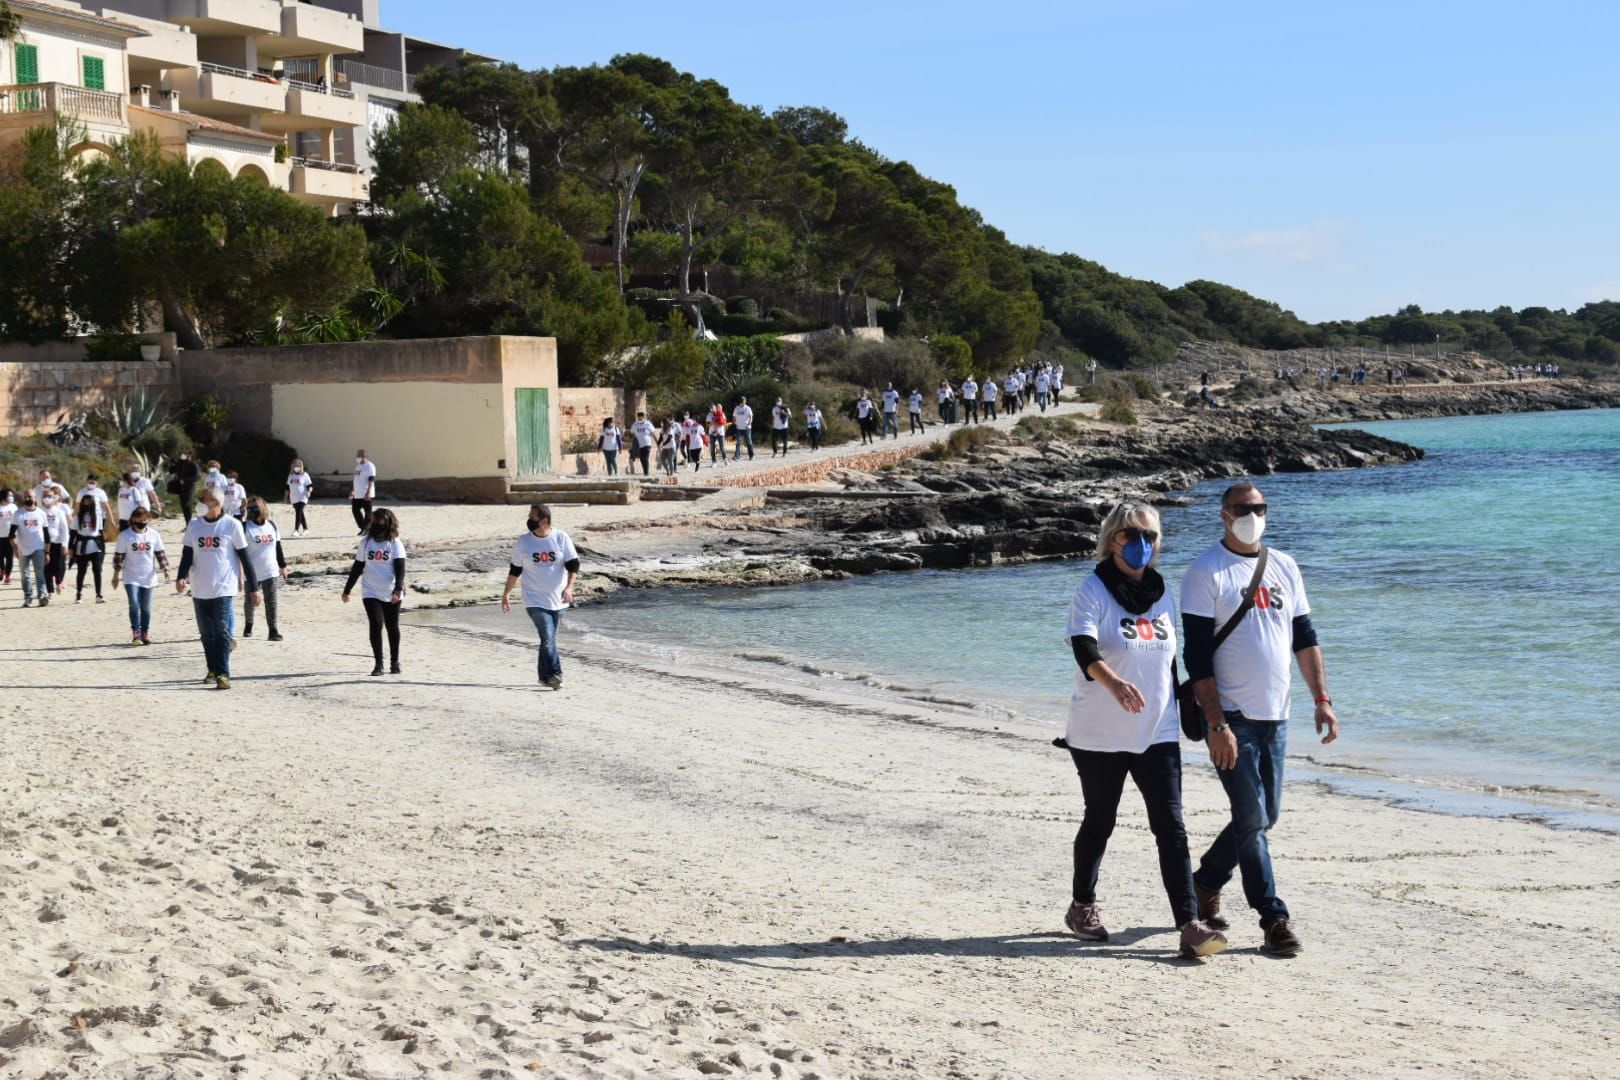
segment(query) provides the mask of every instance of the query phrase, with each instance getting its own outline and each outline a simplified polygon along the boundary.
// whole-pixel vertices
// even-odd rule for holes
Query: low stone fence
[[[576,457],[565,449],[574,441],[588,439],[594,444],[604,419],[611,416],[617,420],[622,428],[627,428],[634,421],[636,412],[645,410],[645,391],[623,388],[583,387],[564,387],[557,390],[561,445],[565,448],[562,472],[569,475],[577,474],[570,459]],[[595,458],[600,467],[600,453],[576,456]]]
[[[861,454],[822,457],[806,449],[793,451],[792,459],[784,459],[779,467],[730,476],[723,469],[705,470],[708,479],[716,484],[728,487],[767,487],[819,483],[825,481],[834,470],[850,470],[860,472],[872,472],[911,458],[939,444],[930,441],[894,446]]]
[[[52,430],[74,413],[102,407],[126,395],[143,391],[178,402],[181,395],[179,378],[174,364],[165,361],[93,362],[71,361],[0,362],[0,435],[29,435]]]

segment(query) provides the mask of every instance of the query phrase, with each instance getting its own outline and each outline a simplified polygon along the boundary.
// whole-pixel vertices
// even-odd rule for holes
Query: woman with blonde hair
[[[278,527],[272,521],[268,505],[262,497],[253,496],[246,499],[246,511],[243,529],[254,574],[263,594],[263,607],[268,640],[274,642],[283,640],[277,621],[279,587],[287,576],[287,567]],[[254,608],[250,606],[246,613],[243,637],[251,637],[254,629]]]
[[[313,479],[307,472],[301,459],[295,459],[291,464],[286,483],[286,498],[293,508],[295,517],[293,536],[303,536],[309,530],[305,512],[313,487]]]
[[[1210,956],[1227,948],[1226,938],[1200,920],[1182,811],[1179,709],[1176,698],[1176,605],[1155,567],[1161,537],[1158,513],[1144,502],[1125,502],[1113,508],[1100,527],[1096,552],[1100,562],[1074,592],[1067,631],[1077,665],[1065,736],[1057,742],[1069,750],[1081,782],[1085,813],[1074,843],[1073,899],[1064,921],[1082,941],[1108,941],[1095,898],[1100,869],[1127,777],[1141,792],[1158,850],[1161,876],[1180,935],[1180,953],[1189,959]]]

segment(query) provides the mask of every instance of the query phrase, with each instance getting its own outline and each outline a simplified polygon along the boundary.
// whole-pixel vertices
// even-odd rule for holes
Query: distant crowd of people
[[[266,641],[282,642],[278,599],[289,572],[283,537],[267,498],[247,492],[238,473],[210,460],[200,467],[181,454],[166,491],[176,497],[183,526],[178,565],[170,569],[169,548],[155,521],[165,511],[156,488],[135,463],[126,468],[112,496],[92,477],[70,501],[66,488],[43,469],[33,489],[0,489],[0,587],[19,575],[24,608],[44,608],[64,594],[69,571],[76,569],[74,603],[83,603],[88,577],[96,603],[103,603],[104,559],[110,546],[114,558],[110,587],[126,591],[131,646],[152,645],[153,601],[160,580],[189,595],[206,666],[204,684],[219,689],[231,688],[232,657],[241,639],[252,638],[261,612]],[[374,664],[371,675],[401,674],[399,614],[405,594],[407,554],[395,511],[374,505],[378,470],[364,449],[357,450],[348,501],[359,539],[340,599],[347,604],[359,586]],[[579,569],[578,554],[567,534],[552,528],[549,508],[531,506],[528,531],[514,545],[502,608],[510,611],[510,593],[518,586],[541,638],[540,683],[560,690],[562,668],[556,645],[556,630]],[[293,538],[309,535],[307,512],[316,484],[301,460],[292,461],[281,496],[294,513]],[[244,599],[241,635],[237,635],[237,597]]]
[[[1547,362],[1542,363],[1508,366],[1509,381],[1521,381],[1529,379],[1556,378],[1561,376],[1561,364]]]
[[[702,468],[706,454],[710,467],[755,457],[754,427],[757,414],[744,396],[728,416],[722,403],[714,402],[697,418],[689,412],[655,423],[641,410],[626,430],[612,416],[603,420],[597,440],[607,475],[618,475],[620,454],[629,452],[628,471],[632,476],[638,463],[644,476],[651,475],[654,450],[660,471],[669,477],[688,464],[694,472]],[[958,384],[943,379],[935,391],[935,422],[945,424],[986,422],[1036,406],[1043,412],[1058,404],[1065,384],[1063,364],[1044,363],[1015,367],[1002,379],[987,378],[982,384],[970,374]],[[907,407],[909,435],[923,434],[930,422],[924,418],[926,398],[920,387],[903,394],[891,381],[875,398],[870,390],[862,390],[853,407],[862,445],[901,437],[899,417],[902,403]],[[793,435],[800,434],[811,453],[821,450],[826,436],[828,416],[814,400],[803,406],[796,430],[794,410],[779,396],[769,411],[771,457],[787,456]],[[727,437],[733,442],[728,454]]]

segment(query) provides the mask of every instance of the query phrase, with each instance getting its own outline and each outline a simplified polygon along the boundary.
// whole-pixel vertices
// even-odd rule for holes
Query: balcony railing
[[[414,93],[415,76],[405,72],[347,59],[337,59],[336,68],[338,73],[347,77],[349,82],[407,93]]]
[[[84,120],[121,124],[125,123],[125,100],[122,94],[51,82],[0,86],[0,114],[29,113],[58,113]]]
[[[289,87],[311,92],[323,94],[345,99],[353,99],[354,95],[351,91],[338,88],[330,88],[323,84],[316,82],[310,82],[290,77],[285,80]]]
[[[210,62],[201,62],[199,66],[200,72],[207,73],[220,74],[254,81],[274,84],[281,82],[272,73],[251,71]]]
[[[290,158],[292,165],[327,171],[358,175],[365,171],[360,167],[352,164],[333,162],[318,159],[299,157]]]

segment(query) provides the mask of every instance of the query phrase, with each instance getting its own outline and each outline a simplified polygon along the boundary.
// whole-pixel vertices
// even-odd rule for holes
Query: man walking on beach
[[[749,460],[753,460],[754,456],[753,426],[754,416],[752,408],[748,405],[747,398],[743,396],[733,411],[732,416],[735,438],[733,461],[740,460],[745,444]]]
[[[364,449],[357,449],[351,492],[351,512],[357,524],[359,535],[365,535],[370,520],[375,496],[375,485],[377,470]]]
[[[1266,835],[1280,815],[1290,691],[1290,655],[1295,659],[1315,699],[1314,721],[1324,745],[1338,738],[1338,721],[1327,688],[1323,656],[1309,617],[1310,609],[1299,568],[1291,556],[1259,544],[1268,518],[1263,495],[1255,485],[1244,482],[1230,486],[1222,497],[1223,538],[1197,558],[1185,574],[1181,594],[1187,676],[1205,718],[1209,754],[1229,799],[1233,817],[1203,857],[1194,875],[1200,918],[1218,930],[1229,925],[1220,915],[1220,890],[1240,870],[1246,901],[1258,913],[1267,953],[1291,957],[1303,948],[1277,891]]]
[[[899,440],[898,419],[898,407],[901,396],[891,381],[882,395],[882,432],[880,439],[892,434],[895,439]]]

